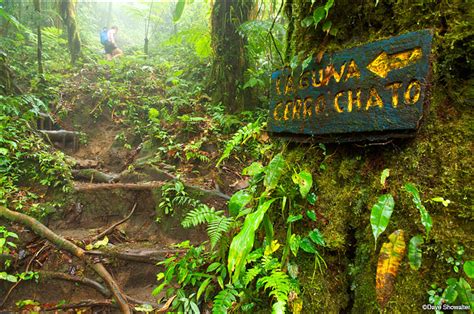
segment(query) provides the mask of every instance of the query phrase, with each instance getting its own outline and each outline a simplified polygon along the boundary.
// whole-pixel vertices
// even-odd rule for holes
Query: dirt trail
[[[75,181],[73,192],[69,194],[64,206],[56,213],[48,218],[47,225],[55,232],[84,247],[89,244],[93,246],[89,254],[104,264],[119,285],[129,297],[156,305],[157,299],[150,294],[156,285],[156,274],[164,269],[156,263],[182,251],[172,246],[190,238],[195,245],[207,239],[205,228],[184,229],[180,224],[186,213],[185,208],[175,208],[173,213],[166,215],[157,210],[161,195],[161,186],[175,178],[171,167],[165,171],[158,166],[133,166],[133,173],[127,173],[127,168],[132,165],[137,158],[139,146],[128,149],[117,142],[117,134],[130,132],[123,124],[115,122],[112,114],[106,109],[97,119],[89,117],[90,107],[75,105],[66,118],[55,122],[54,128],[85,133],[85,142],[81,139],[78,149],[67,144],[55,143],[57,148],[62,150],[76,163],[74,169],[89,169],[98,170],[107,175],[116,176],[122,173],[119,179],[104,184],[98,182],[94,175],[90,179]],[[56,304],[62,300],[71,303],[87,300],[104,301],[104,296],[100,290],[84,285],[61,279],[43,277],[38,284],[27,280],[11,291],[4,308],[15,308],[15,301],[25,299],[33,299],[43,304]],[[100,282],[99,278],[81,261],[64,251],[57,250],[54,246],[31,234],[21,235],[28,242],[27,250],[30,254],[29,260],[34,270],[39,271],[53,272],[90,279]],[[207,186],[195,186],[188,184],[186,189],[211,206],[225,209],[228,196]],[[113,229],[107,236],[107,242],[102,236],[103,245],[94,245],[97,241],[90,241],[101,232],[128,216],[132,208],[136,208],[130,218]],[[107,306],[97,305],[96,310],[115,312]],[[203,182],[202,178],[193,174],[197,182]]]

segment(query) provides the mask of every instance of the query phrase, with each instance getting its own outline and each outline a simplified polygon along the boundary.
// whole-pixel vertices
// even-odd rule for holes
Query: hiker
[[[107,60],[112,60],[112,59],[120,56],[124,54],[123,53],[122,50],[117,47],[115,39],[115,34],[116,34],[118,30],[117,26],[113,26],[108,31],[105,27],[101,33],[101,42],[104,46]],[[106,37],[105,34],[105,30],[106,32]]]

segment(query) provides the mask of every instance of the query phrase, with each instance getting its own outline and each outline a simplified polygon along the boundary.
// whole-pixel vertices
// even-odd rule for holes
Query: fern
[[[221,238],[223,233],[225,233],[229,230],[231,225],[233,221],[233,218],[228,217],[224,216],[219,216],[221,217],[215,217],[210,221],[209,222],[207,230],[211,245],[211,248],[214,248],[217,243]]]
[[[274,307],[280,308],[287,303],[288,299],[288,294],[290,293],[292,286],[289,276],[285,272],[279,271],[273,271],[270,276],[266,276],[261,278],[257,281],[257,288],[264,286],[265,290],[269,288],[271,289],[270,296],[274,296],[279,304],[274,304]]]
[[[204,223],[207,223],[218,218],[222,215],[223,211],[216,211],[213,206],[211,208],[204,204],[200,204],[200,205],[196,207],[187,213],[184,220],[181,223],[183,227],[188,228],[197,226]]]
[[[214,303],[212,311],[213,314],[226,314],[228,310],[232,305],[233,302],[236,302],[236,297],[238,293],[232,286],[228,285],[225,289],[221,291],[216,295],[214,299]]]
[[[199,205],[200,203],[200,201],[195,199],[191,197],[186,194],[187,195],[180,195],[176,196],[173,200],[172,199],[173,205],[178,205],[182,207],[194,207]]]
[[[239,145],[243,144],[252,137],[259,133],[264,124],[261,124],[259,120],[256,121],[245,126],[238,130],[228,142],[226,146],[222,155],[215,166],[218,167],[223,160],[228,158],[233,150]]]
[[[245,275],[243,280],[245,285],[246,286],[256,278],[261,272],[261,268],[257,266],[246,271]]]

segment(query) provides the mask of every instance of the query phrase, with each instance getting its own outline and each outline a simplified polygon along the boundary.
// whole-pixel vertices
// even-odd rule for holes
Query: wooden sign
[[[432,33],[426,30],[409,33],[330,54],[325,54],[319,64],[314,58],[306,67],[300,66],[293,70],[286,68],[273,73],[271,83],[271,97],[268,126],[270,132],[277,135],[308,138],[308,136],[327,142],[336,142],[383,139],[408,136],[418,129],[422,117],[430,65],[429,61],[432,37]]]

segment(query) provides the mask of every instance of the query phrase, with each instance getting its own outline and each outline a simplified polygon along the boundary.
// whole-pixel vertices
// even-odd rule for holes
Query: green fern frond
[[[226,146],[222,155],[215,166],[218,167],[223,160],[229,157],[232,151],[239,145],[243,144],[252,137],[259,133],[261,129],[264,125],[258,120],[245,126],[238,130],[228,142]]]
[[[233,302],[236,302],[236,297],[238,293],[233,287],[229,286],[226,287],[226,288],[218,293],[214,299],[214,302],[212,312],[214,314],[227,314],[228,309],[231,307]]]
[[[211,245],[211,248],[215,248],[214,247],[221,238],[223,234],[230,230],[231,223],[232,223],[234,219],[229,217],[223,216],[219,216],[221,217],[214,217],[214,219],[210,220],[208,226],[207,230]]]
[[[243,280],[245,285],[246,286],[256,278],[256,276],[260,274],[261,272],[261,268],[257,266],[246,271],[245,275]]]
[[[181,223],[183,227],[188,228],[196,226],[204,223],[209,222],[218,218],[223,214],[223,211],[216,211],[213,206],[211,208],[204,204],[200,204],[202,205],[196,207],[187,213],[184,220]]]
[[[263,285],[265,290],[269,288],[271,289],[270,296],[274,296],[278,302],[282,302],[286,304],[288,300],[288,294],[290,293],[292,286],[291,280],[287,274],[281,271],[273,271],[270,276],[266,276],[261,278],[257,281],[257,287],[262,287]]]

